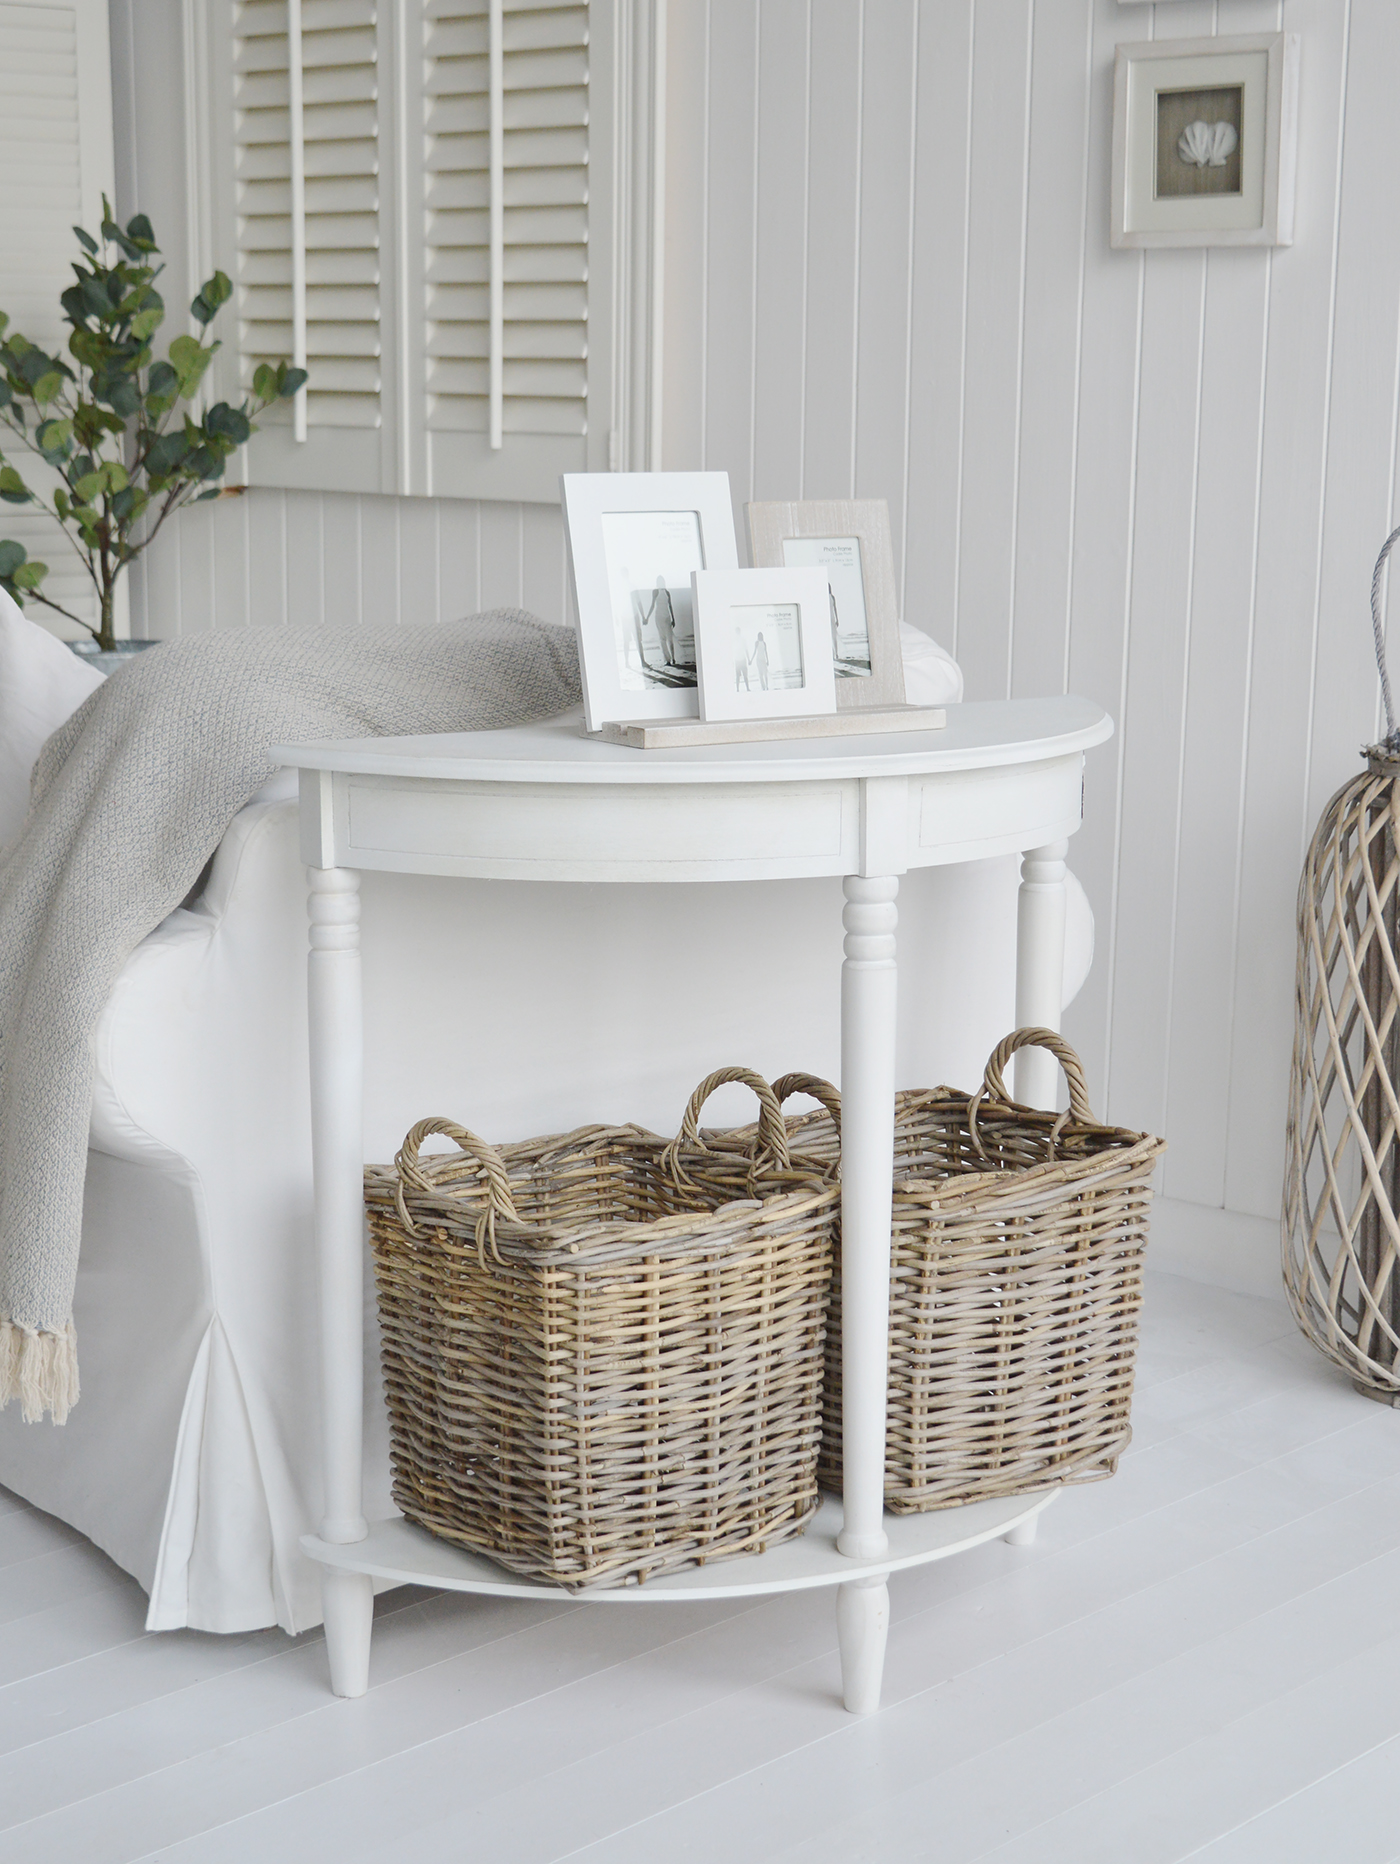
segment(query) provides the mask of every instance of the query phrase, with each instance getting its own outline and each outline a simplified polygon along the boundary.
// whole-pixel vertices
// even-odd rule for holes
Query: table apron
[[[1082,754],[1078,751],[1028,764],[890,777],[730,783],[606,785],[454,782],[303,770],[303,859],[314,868],[344,867],[468,877],[587,881],[703,881],[903,872],[910,868],[972,860],[1063,839],[1079,827],[1082,799]]]

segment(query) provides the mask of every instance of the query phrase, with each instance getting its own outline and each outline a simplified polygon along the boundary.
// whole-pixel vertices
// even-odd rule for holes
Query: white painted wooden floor
[[[352,1704],[329,1697],[321,1636],[142,1634],[144,1596],[73,1532],[0,1493],[0,1860],[40,1864],[321,1864],[539,1864],[568,1857],[594,1864],[817,1864],[994,1859],[1000,1864],[1332,1864],[1387,1864],[1400,1850],[1400,1414],[1362,1399],[1305,1347],[1284,1307],[1159,1276],[1151,1284],[1133,1446],[1115,1480],[1066,1494],[1046,1515],[1036,1548],[991,1547],[895,1580],[885,1710],[860,1722],[840,1710],[830,1596],[649,1612],[531,1605],[399,1591],[380,1600],[370,1696]]]

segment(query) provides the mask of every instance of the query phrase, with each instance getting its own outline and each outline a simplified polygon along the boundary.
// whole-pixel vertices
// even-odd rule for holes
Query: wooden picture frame
[[[836,712],[836,685],[832,647],[832,603],[827,573],[819,568],[785,569],[704,570],[693,574],[700,717],[706,722],[819,716]]]
[[[762,568],[826,567],[831,580],[837,630],[845,652],[834,664],[837,709],[901,706],[905,697],[898,622],[898,600],[887,501],[882,500],[758,502],[745,505],[753,564]],[[842,583],[859,592],[860,613],[856,626],[842,627]],[[862,639],[868,646],[868,672],[859,656]]]
[[[587,729],[594,733],[606,722],[697,718],[698,700],[691,574],[698,569],[736,570],[737,548],[728,474],[723,472],[563,474],[560,483]]]
[[[1116,47],[1110,233],[1112,247],[1281,246],[1292,244],[1296,169],[1298,34],[1278,33],[1124,43]]]

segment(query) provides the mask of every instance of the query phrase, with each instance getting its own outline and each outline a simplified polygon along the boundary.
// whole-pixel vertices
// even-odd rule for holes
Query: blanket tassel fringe
[[[48,1410],[55,1425],[63,1425],[79,1395],[79,1383],[75,1328],[70,1320],[61,1332],[33,1330],[6,1319],[0,1322],[0,1410],[12,1400],[18,1398],[24,1423],[38,1423]]]

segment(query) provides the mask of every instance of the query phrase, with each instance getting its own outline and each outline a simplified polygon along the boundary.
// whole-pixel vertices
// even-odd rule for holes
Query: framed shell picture
[[[745,506],[754,568],[813,568],[825,571],[829,586],[829,630],[837,709],[901,706],[905,697],[898,624],[897,591],[887,502],[883,500],[759,502]]]
[[[1299,35],[1278,33],[1120,44],[1116,47],[1110,239],[1113,247],[1280,246],[1293,242]]]

